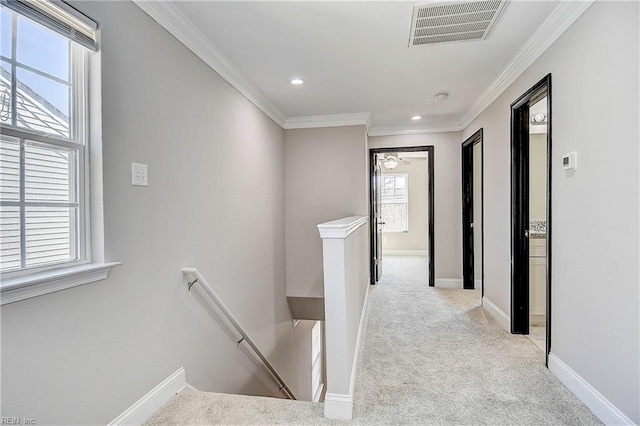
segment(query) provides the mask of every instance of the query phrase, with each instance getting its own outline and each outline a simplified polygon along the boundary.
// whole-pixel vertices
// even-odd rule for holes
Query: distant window
[[[323,380],[322,345],[322,331],[321,329],[322,325],[320,321],[316,321],[312,329],[312,362],[311,366],[312,374],[311,380],[313,401],[319,401],[324,387]]]
[[[56,265],[82,263],[87,257],[85,250],[88,234],[87,200],[89,186],[85,184],[88,171],[86,144],[87,91],[85,87],[87,69],[86,64],[87,49],[59,34],[6,7],[0,7],[0,127],[0,272],[42,269]],[[47,2],[42,2],[48,7],[53,7]],[[12,7],[23,7],[17,3]]]
[[[406,173],[396,173],[392,174],[383,174],[381,177],[382,182],[381,187],[382,218],[385,223],[383,227],[383,232],[408,232],[408,177]]]

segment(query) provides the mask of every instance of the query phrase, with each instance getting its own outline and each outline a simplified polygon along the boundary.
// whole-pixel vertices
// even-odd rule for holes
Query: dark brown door
[[[376,236],[375,237],[376,244],[375,247],[375,255],[374,259],[375,267],[375,282],[379,281],[381,278],[383,269],[382,246],[382,232],[384,224],[384,218],[381,217],[381,205],[382,207],[381,199],[382,177],[381,168],[379,164],[376,164],[374,170],[374,179],[373,177],[374,185],[374,222]]]
[[[530,155],[529,150],[529,107],[544,97],[547,97],[547,205],[546,223],[547,231],[546,326],[546,349],[547,363],[551,345],[551,237],[551,157],[552,153],[551,124],[551,74],[549,74],[511,104],[511,333],[516,334],[529,334],[529,283],[529,159]]]
[[[474,267],[474,197],[474,169],[473,148],[477,139],[482,136],[476,134],[463,143],[462,148],[462,221],[463,253],[463,289],[474,289],[475,274]]]
[[[529,334],[529,196],[529,98],[525,100],[512,108],[511,167],[511,201],[512,205],[511,234],[512,241],[511,248],[511,282],[512,286],[511,297],[511,333],[516,334]]]

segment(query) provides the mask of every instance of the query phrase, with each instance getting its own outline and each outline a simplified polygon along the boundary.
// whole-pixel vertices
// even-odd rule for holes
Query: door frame
[[[469,231],[465,219],[470,214],[473,218],[474,206],[473,176],[474,172],[473,168],[474,150],[475,145],[483,142],[483,128],[481,128],[462,143],[461,150],[462,196],[462,213],[461,217],[462,225],[462,247],[463,253],[462,257],[463,265],[463,289],[475,289],[475,252],[473,244],[471,247],[471,262],[470,266],[465,255],[467,248],[466,242],[468,237],[468,233],[471,232],[471,238],[474,238],[474,231]],[[481,155],[480,198],[482,202],[480,215],[482,224],[481,233],[481,249],[482,253],[481,272],[481,288],[482,296],[484,296],[484,143],[481,147]],[[470,154],[471,163],[470,166],[465,161]],[[467,193],[466,188],[470,188],[470,194]],[[471,205],[468,204],[469,196],[471,200]],[[471,286],[467,284],[470,278]]]
[[[372,166],[373,173],[370,184],[371,184],[372,203],[371,208],[371,222],[373,226],[373,237],[371,240],[373,244],[372,248],[373,252],[371,262],[371,282],[374,284],[380,280],[383,266],[382,257],[382,245],[380,244],[380,240],[382,233],[382,226],[384,226],[385,222],[379,222],[381,206],[381,192],[380,187],[382,176],[382,165],[373,163]]]
[[[427,193],[428,207],[428,223],[429,237],[428,241],[429,253],[428,271],[429,281],[428,285],[432,287],[435,286],[435,240],[434,236],[435,226],[435,193],[434,170],[435,159],[434,158],[434,145],[423,146],[383,148],[373,148],[369,150],[369,154],[370,174],[369,178],[370,186],[369,203],[370,223],[370,260],[371,284],[375,284],[375,263],[374,259],[375,255],[377,234],[373,208],[373,201],[375,196],[373,180],[375,164],[375,155],[382,153],[407,152],[419,152],[426,151],[428,154],[428,189]]]
[[[548,366],[548,358],[551,348],[551,307],[552,271],[552,162],[553,155],[552,146],[552,87],[551,74],[549,73],[511,104],[511,334],[529,334],[529,173],[529,107],[543,96],[547,96],[547,166],[546,223],[547,230],[546,253],[546,341],[545,362]]]

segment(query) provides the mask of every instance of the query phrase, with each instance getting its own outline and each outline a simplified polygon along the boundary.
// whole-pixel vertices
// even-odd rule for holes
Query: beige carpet
[[[430,288],[426,285],[426,259],[419,257],[386,257],[383,281],[370,289],[367,323],[357,378],[353,422],[329,421],[323,418],[323,404],[267,398],[184,391],[175,397],[148,421],[148,425],[195,424],[257,425],[282,424],[314,425],[318,424],[395,425],[404,424],[429,425],[593,425],[602,423],[544,367],[544,352],[525,336],[512,335],[503,330],[480,306],[480,291]]]

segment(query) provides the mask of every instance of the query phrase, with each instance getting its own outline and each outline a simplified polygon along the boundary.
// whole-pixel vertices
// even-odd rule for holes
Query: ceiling
[[[541,31],[565,3],[573,4],[578,2],[536,1],[509,1],[486,40],[408,47],[414,3],[398,1],[355,2],[333,1],[291,1],[287,2],[255,1],[200,1],[152,2],[141,1],[136,3],[208,63],[225,78],[285,128],[312,127],[316,124],[336,125],[365,120],[371,134],[421,133],[430,131],[459,130],[496,94],[496,85],[505,86],[518,76],[504,73],[534,59],[525,45],[537,36],[546,46],[533,45],[530,50],[539,56],[554,39],[540,37]],[[438,103],[433,96],[442,91],[450,93],[447,100]],[[304,84],[296,86],[289,83],[292,78],[304,79]],[[423,116],[421,120],[410,120],[413,115]]]

